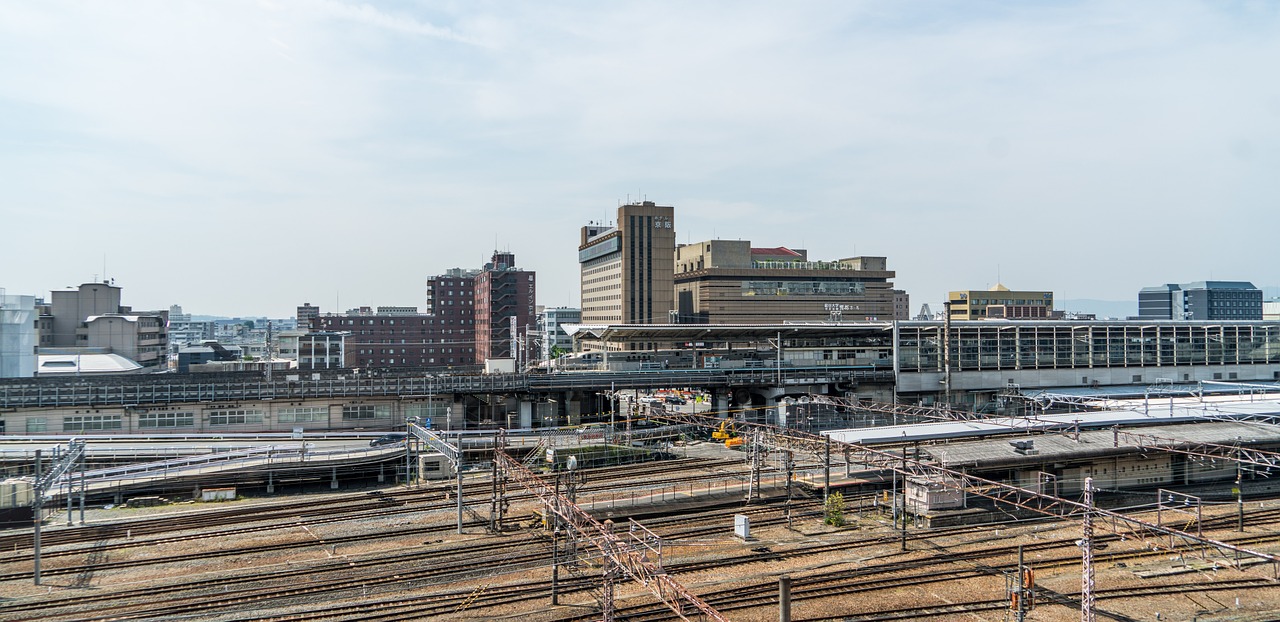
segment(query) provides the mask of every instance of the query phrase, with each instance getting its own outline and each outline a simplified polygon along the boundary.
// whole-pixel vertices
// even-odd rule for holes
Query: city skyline
[[[581,4],[431,7],[284,1],[276,3],[118,5],[0,4],[0,53],[10,60],[0,78],[6,183],[1,188],[0,284],[9,294],[37,295],[113,277],[133,309],[160,310],[177,303],[200,315],[288,317],[304,301],[333,313],[360,306],[425,305],[426,279],[453,267],[480,267],[494,250],[509,250],[539,276],[538,304],[578,307],[577,233],[589,221],[609,221],[618,204],[643,198],[676,208],[678,243],[725,239],[805,249],[816,259],[884,255],[915,310],[960,289],[982,289],[1001,282],[1014,289],[1053,290],[1057,299],[1135,300],[1142,286],[1201,280],[1246,280],[1270,290],[1280,279],[1246,230],[1270,230],[1280,221],[1268,201],[1280,187],[1280,86],[1263,78],[1280,52],[1280,8],[1266,4],[1069,2],[1035,5],[862,3],[668,6]]]

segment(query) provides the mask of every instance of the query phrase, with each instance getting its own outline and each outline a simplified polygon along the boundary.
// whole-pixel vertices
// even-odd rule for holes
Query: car
[[[407,438],[407,433],[391,433],[373,440],[368,444],[372,447],[376,447],[399,444],[404,442]]]
[[[679,405],[684,405],[688,401],[681,397],[677,396],[666,396],[665,399],[666,403],[670,404]]]

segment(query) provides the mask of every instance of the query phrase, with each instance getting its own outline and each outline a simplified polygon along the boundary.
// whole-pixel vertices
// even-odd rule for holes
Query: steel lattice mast
[[[639,537],[634,532],[625,537],[613,533],[612,523],[602,524],[499,447],[495,447],[494,460],[510,475],[510,479],[519,483],[541,500],[547,508],[581,536],[601,551],[605,562],[605,582],[604,615],[606,620],[612,620],[612,584],[617,576],[626,575],[646,587],[681,619],[690,620],[684,613],[685,607],[691,607],[705,619],[727,622],[727,618],[667,574],[660,566],[660,561],[649,558],[655,551],[648,543],[648,536],[642,528]]]

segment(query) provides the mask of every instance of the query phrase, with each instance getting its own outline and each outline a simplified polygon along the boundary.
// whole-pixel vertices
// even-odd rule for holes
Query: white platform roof
[[[1083,429],[1094,429],[1115,426],[1143,426],[1209,420],[1240,419],[1280,414],[1280,400],[1272,400],[1237,401],[1182,402],[1170,407],[1167,400],[1161,403],[1154,400],[1149,404],[1106,411],[1040,415],[1033,417],[994,417],[976,421],[947,421],[826,431],[821,433],[839,441],[868,445],[1025,433],[1071,428],[1078,424]]]
[[[131,373],[144,368],[140,364],[117,354],[39,354],[38,358],[37,375],[42,376],[108,374],[122,374]]]

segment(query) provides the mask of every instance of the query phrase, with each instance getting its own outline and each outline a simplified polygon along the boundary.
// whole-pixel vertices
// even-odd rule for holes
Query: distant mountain
[[[1077,313],[1093,313],[1100,319],[1109,318],[1124,319],[1130,316],[1137,315],[1137,304],[1136,299],[1132,301],[1118,301],[1087,299],[1067,299],[1055,301],[1055,306],[1062,310]]]

